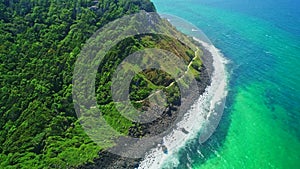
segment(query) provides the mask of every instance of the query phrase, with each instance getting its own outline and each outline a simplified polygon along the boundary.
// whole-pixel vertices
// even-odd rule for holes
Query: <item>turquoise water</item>
[[[224,55],[230,62],[227,67],[230,74],[229,93],[224,114],[218,129],[208,141],[200,145],[197,140],[192,140],[178,155],[180,165],[175,168],[225,168],[267,169],[272,168],[300,168],[300,9],[300,2],[295,0],[258,1],[232,0],[153,0],[159,12],[176,15],[198,26],[208,36],[215,46],[221,50]],[[166,168],[175,167],[169,164]]]

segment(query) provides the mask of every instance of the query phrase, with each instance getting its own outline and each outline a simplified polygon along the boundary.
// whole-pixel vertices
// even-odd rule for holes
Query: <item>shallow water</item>
[[[159,12],[172,14],[187,20],[203,30],[216,47],[220,49],[224,55],[231,62],[227,67],[230,74],[229,89],[224,115],[216,132],[205,144],[199,144],[197,139],[191,141],[182,149],[167,160],[165,168],[250,168],[298,168],[300,164],[300,79],[300,11],[296,8],[300,6],[300,2],[295,0],[262,1],[214,0],[153,0]]]

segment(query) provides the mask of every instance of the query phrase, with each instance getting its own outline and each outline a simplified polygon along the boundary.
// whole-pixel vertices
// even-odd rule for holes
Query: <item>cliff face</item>
[[[199,52],[203,50],[195,50],[195,52],[187,46],[181,43],[176,39],[171,39],[167,37],[159,35],[148,34],[146,35],[141,35],[125,40],[112,49],[116,52],[118,57],[116,58],[110,56],[106,61],[114,64],[108,66],[99,67],[98,71],[105,75],[104,71],[113,70],[109,68],[119,64],[118,61],[110,61],[115,59],[125,57],[130,54],[130,52],[133,47],[137,50],[147,48],[158,48],[168,50],[176,54],[181,58],[185,58],[186,59],[187,71],[192,71],[197,78],[196,83],[198,90],[193,90],[192,88],[193,93],[182,97],[178,84],[170,75],[163,71],[148,69],[142,71],[133,78],[130,85],[130,95],[132,103],[138,110],[147,110],[149,107],[148,102],[150,97],[154,97],[148,92],[158,88],[163,90],[166,94],[166,108],[161,113],[158,109],[150,113],[160,113],[162,114],[154,121],[147,123],[133,123],[124,117],[115,109],[113,107],[110,99],[105,98],[101,97],[97,97],[100,108],[103,115],[108,117],[106,119],[114,129],[124,134],[134,138],[139,138],[157,136],[174,127],[184,114],[181,114],[188,111],[196,99],[203,93],[205,89],[210,83],[210,77],[211,75],[200,59],[198,60],[197,51]],[[99,156],[93,160],[93,162],[79,166],[78,169],[97,169],[101,168],[110,169],[129,168],[127,169],[137,168],[143,158],[127,158],[103,149],[103,151],[99,152]],[[211,65],[211,59],[208,52],[204,50],[203,51],[206,55],[208,60],[203,60],[206,65]],[[157,144],[150,146],[146,143],[142,143],[143,148],[140,148],[138,151],[146,147],[147,151],[157,146]],[[105,87],[100,87],[106,84],[101,82],[99,79],[96,86],[102,90],[99,91],[105,91]],[[124,142],[120,141],[116,144],[121,148]],[[139,144],[135,142],[131,143],[127,142],[124,144],[132,145]],[[126,46],[126,50],[117,51],[123,47]],[[186,134],[189,132],[182,128],[182,131]],[[106,96],[111,98],[110,93]],[[98,77],[105,78],[104,76],[100,76]],[[125,153],[129,153],[127,149]],[[134,47],[139,46],[139,48]]]
[[[0,131],[0,168],[65,168],[69,166],[77,166],[93,159],[102,148],[94,144],[85,133],[77,121],[72,101],[72,74],[76,58],[86,40],[98,29],[107,23],[126,14],[134,13],[140,10],[155,11],[153,4],[147,0],[120,0],[116,1],[106,0],[93,1],[89,0],[70,0],[66,1],[56,0],[22,0],[18,1],[0,0],[0,7]]]

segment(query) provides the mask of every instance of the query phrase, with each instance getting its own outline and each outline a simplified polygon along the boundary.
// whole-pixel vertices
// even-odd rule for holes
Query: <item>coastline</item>
[[[206,43],[198,39],[192,38],[197,42],[197,46],[199,46],[203,52],[203,56],[201,58],[203,62],[203,66],[201,70],[201,81],[197,83],[200,92],[188,98],[183,99],[183,103],[180,108],[186,112],[182,117],[172,116],[168,116],[166,112],[162,116],[163,119],[159,125],[154,125],[155,129],[155,132],[150,134],[156,134],[164,130],[166,125],[171,121],[175,121],[177,128],[164,137],[164,145],[168,148],[169,152],[168,154],[164,154],[159,145],[156,145],[150,148],[143,159],[134,159],[122,157],[111,153],[106,151],[99,152],[99,157],[95,159],[93,163],[89,163],[78,167],[78,168],[83,169],[106,168],[110,169],[117,168],[139,168],[143,169],[154,168],[156,169],[162,166],[164,161],[168,159],[173,154],[177,152],[180,148],[184,146],[187,141],[195,137],[210,116],[211,110],[213,110],[215,105],[208,104],[210,99],[211,99],[210,94],[212,90],[212,86],[215,82],[213,78],[217,75],[214,70],[218,67],[216,64],[220,64],[220,62],[216,63],[216,60],[220,59],[220,55],[213,46]],[[203,111],[192,111],[200,108],[203,108],[203,110],[210,110],[206,113]],[[190,124],[199,124],[200,121],[202,125],[193,126]],[[183,128],[188,132],[183,132],[182,129]],[[197,112],[202,112],[202,114],[198,114]],[[194,122],[190,121],[194,119]]]
[[[164,138],[164,145],[170,150],[168,154],[163,154],[160,147],[150,150],[141,163],[139,167],[141,169],[147,169],[152,168],[154,169],[161,168],[166,161],[171,160],[172,164],[177,163],[176,154],[188,141],[195,138],[201,130],[201,135],[199,139],[199,143],[205,142],[210,136],[213,132],[219,121],[221,117],[224,106],[225,100],[227,93],[226,89],[227,83],[225,66],[226,62],[221,53],[212,45],[198,39],[194,37],[193,39],[197,41],[204,53],[202,58],[205,66],[210,74],[210,84],[206,86],[205,91],[201,94],[199,98],[194,100],[192,105],[183,118],[177,125],[178,129],[174,131]],[[179,128],[185,128],[190,132],[187,134],[182,132]],[[193,124],[197,124],[198,125],[190,126]],[[216,112],[218,108],[219,112]]]

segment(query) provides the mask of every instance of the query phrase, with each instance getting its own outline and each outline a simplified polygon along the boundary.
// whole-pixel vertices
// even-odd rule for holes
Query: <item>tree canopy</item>
[[[75,62],[83,43],[98,29],[110,21],[127,14],[134,13],[142,9],[148,11],[155,11],[153,4],[147,0],[101,0],[97,1],[89,0],[0,0],[0,146],[0,168],[64,168],[86,163],[96,157],[101,148],[91,141],[77,122],[72,102],[72,74]]]

